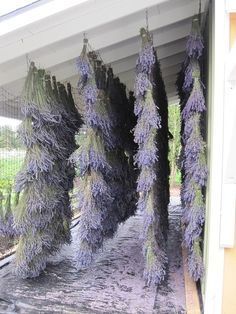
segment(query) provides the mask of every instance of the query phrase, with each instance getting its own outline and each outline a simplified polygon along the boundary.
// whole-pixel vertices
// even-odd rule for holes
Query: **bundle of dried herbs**
[[[85,133],[85,137],[78,137],[79,148],[72,155],[71,160],[77,168],[77,173],[81,179],[77,187],[78,191],[76,196],[77,202],[77,206],[81,213],[81,215],[77,238],[78,243],[76,255],[76,265],[78,269],[88,266],[92,262],[94,253],[102,246],[103,241],[106,231],[106,222],[111,206],[113,200],[110,187],[105,180],[105,175],[109,174],[111,170],[106,151],[106,145],[113,145],[109,140],[109,135],[111,132],[111,123],[106,105],[104,102],[104,90],[98,90],[95,73],[91,58],[88,55],[87,39],[85,39],[83,49],[81,54],[77,61],[80,78],[78,85],[79,92],[83,98],[83,104],[82,115],[84,123],[83,130]]]
[[[134,111],[137,117],[137,124],[134,131],[134,139],[139,148],[135,158],[135,162],[138,166],[140,170],[137,187],[137,191],[140,195],[138,203],[138,209],[142,211],[144,216],[143,231],[143,248],[145,259],[145,264],[144,277],[148,285],[153,283],[158,284],[164,279],[167,260],[165,249],[165,239],[162,224],[166,219],[167,208],[165,202],[160,199],[162,183],[158,176],[162,177],[161,172],[161,166],[159,163],[160,153],[165,153],[166,146],[161,147],[162,144],[158,143],[164,136],[167,130],[161,131],[162,123],[160,112],[159,103],[163,102],[163,107],[166,102],[165,90],[157,91],[158,86],[156,82],[160,82],[161,73],[157,74],[156,71],[160,71],[156,55],[149,32],[141,28],[142,48],[137,61],[136,70],[135,95],[136,99]],[[163,119],[165,119],[166,109],[162,109],[162,113]],[[159,88],[164,88],[164,85]],[[165,97],[164,102],[162,98]]]
[[[19,243],[16,251],[15,270],[16,274],[23,278],[38,276],[42,270],[46,267],[47,258],[52,254],[58,251],[63,244],[70,243],[70,223],[72,215],[69,199],[69,192],[67,166],[65,162],[68,158],[72,149],[71,146],[68,150],[68,142],[64,135],[68,133],[68,128],[64,118],[67,114],[64,105],[56,99],[52,89],[50,77],[45,76],[45,70],[38,70],[32,61],[25,83],[24,92],[25,103],[22,108],[24,119],[19,130],[19,134],[26,147],[26,155],[23,166],[16,179],[16,191],[21,193],[21,197],[17,206],[14,212],[14,220],[17,231],[20,235]]]
[[[206,161],[206,145],[202,133],[201,124],[202,115],[206,110],[205,99],[203,91],[203,85],[201,79],[201,59],[203,51],[203,41],[200,30],[198,19],[194,19],[191,33],[187,41],[185,66],[183,70],[184,76],[182,80],[182,94],[185,95],[182,99],[182,146],[182,154],[183,158],[182,163],[183,175],[183,179],[181,191],[181,196],[184,213],[183,214],[183,222],[185,227],[184,234],[184,244],[188,251],[188,266],[191,277],[196,281],[203,276],[204,271],[201,246],[203,229],[205,218],[205,201],[203,192],[206,185],[207,175],[208,171]]]

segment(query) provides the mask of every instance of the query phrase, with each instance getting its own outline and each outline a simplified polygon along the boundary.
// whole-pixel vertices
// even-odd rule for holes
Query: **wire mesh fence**
[[[17,130],[21,121],[21,113],[20,109],[22,101],[21,96],[16,96],[12,94],[5,89],[0,86],[0,185],[1,203],[1,207],[0,209],[3,213],[9,190],[14,195],[14,179],[17,173],[21,167],[24,159],[25,151],[23,146],[19,139],[17,134]]]
[[[14,186],[15,177],[22,166],[24,160],[25,152],[24,148],[17,134],[17,131],[22,119],[21,112],[21,106],[23,99],[19,96],[15,96],[0,86],[0,257],[8,251],[14,244],[15,240],[8,231],[8,236],[4,236],[8,223],[16,204],[17,199],[19,195],[15,193]]]

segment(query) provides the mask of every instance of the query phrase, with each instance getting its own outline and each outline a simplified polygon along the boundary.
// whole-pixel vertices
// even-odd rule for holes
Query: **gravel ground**
[[[119,227],[116,236],[105,243],[103,251],[98,254],[92,266],[82,272],[77,272],[73,264],[73,248],[76,244],[75,236],[72,244],[64,248],[60,254],[52,259],[44,274],[33,280],[19,280],[12,275],[12,264],[7,266],[0,270],[0,313],[22,313],[26,314],[67,313],[91,314],[114,313],[130,314],[157,313],[164,314],[185,313],[185,300],[181,244],[180,216],[181,212],[178,202],[178,198],[174,197],[170,209],[170,229],[168,239],[169,268],[166,280],[159,288],[153,287],[146,287],[142,279],[143,267],[143,260],[139,235],[143,218],[139,215],[132,217]],[[72,233],[77,233],[75,228]]]

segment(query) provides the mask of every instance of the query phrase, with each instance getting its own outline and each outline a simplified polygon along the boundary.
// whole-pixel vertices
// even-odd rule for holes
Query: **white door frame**
[[[226,180],[225,173],[227,158],[226,140],[228,136],[232,135],[228,126],[225,120],[226,108],[228,105],[228,81],[226,67],[229,54],[229,14],[232,10],[232,4],[236,12],[236,0],[212,0],[212,23],[210,22],[212,29],[209,35],[210,56],[209,61],[209,87],[208,104],[209,108],[208,121],[208,136],[209,150],[208,154],[209,172],[209,177],[207,191],[207,204],[205,236],[204,261],[206,268],[205,280],[203,286],[204,314],[222,314],[222,304],[224,277],[224,248],[234,246],[235,240],[235,209],[229,210],[229,206],[228,197],[225,197],[225,192],[229,194],[229,188],[225,188]]]

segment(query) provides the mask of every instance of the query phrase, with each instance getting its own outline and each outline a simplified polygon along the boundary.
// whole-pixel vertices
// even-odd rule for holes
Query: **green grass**
[[[177,185],[181,185],[181,172],[178,170],[175,177],[175,184]]]
[[[14,157],[0,158],[0,189],[3,190],[5,189],[14,183],[14,180],[16,175],[20,169],[22,165],[24,158],[23,156],[12,156]]]

